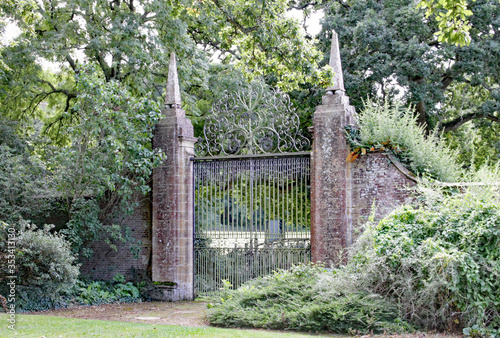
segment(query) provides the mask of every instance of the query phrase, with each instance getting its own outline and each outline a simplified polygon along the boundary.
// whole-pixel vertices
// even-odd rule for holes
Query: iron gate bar
[[[194,211],[195,289],[197,294],[215,292],[221,288],[221,279],[227,279],[236,287],[250,279],[270,273],[274,270],[290,268],[293,263],[310,261],[310,220],[307,209],[310,204],[310,152],[295,153],[265,154],[251,155],[204,157],[191,158],[194,162]]]
[[[290,157],[311,156],[310,150],[305,152],[297,152],[281,153],[259,154],[234,155],[220,156],[214,156],[192,157],[189,159],[192,161],[200,161],[231,160],[236,159],[257,158]]]

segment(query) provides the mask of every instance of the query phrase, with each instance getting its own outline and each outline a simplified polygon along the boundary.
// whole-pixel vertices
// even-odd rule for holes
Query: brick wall
[[[370,153],[357,158],[355,162],[348,164],[347,179],[350,192],[346,197],[351,200],[346,204],[348,208],[347,214],[352,223],[351,236],[351,243],[359,235],[361,227],[368,218],[372,211],[372,207],[375,202],[375,217],[378,221],[397,207],[409,201],[410,195],[407,188],[415,185],[414,181],[408,177],[408,173],[402,172],[387,155],[380,153]],[[117,272],[127,276],[131,268],[147,271],[150,265],[151,249],[151,202],[149,197],[141,197],[139,206],[132,215],[123,219],[122,224],[130,228],[132,236],[142,243],[140,257],[139,259],[134,258],[127,245],[119,245],[117,252],[111,250],[107,244],[103,242],[95,243],[92,247],[95,255],[89,260],[84,260],[81,269],[82,275],[98,279],[112,279]]]
[[[391,157],[382,153],[368,153],[357,158],[354,162],[350,164],[351,190],[351,200],[349,213],[352,220],[353,234],[353,241],[359,233],[360,228],[370,215],[372,211],[372,206],[375,205],[375,219],[379,220],[391,212],[398,206],[409,202],[410,197],[410,193],[407,188],[415,186],[415,181],[409,178],[411,174],[404,169],[401,164]]]
[[[150,265],[151,249],[151,205],[150,196],[142,196],[138,197],[139,205],[135,210],[133,214],[117,221],[124,227],[128,227],[133,238],[140,243],[141,249],[139,258],[135,258],[129,247],[129,243],[119,243],[117,251],[113,251],[108,244],[102,241],[95,243],[91,246],[95,254],[89,259],[82,259],[81,274],[95,279],[104,280],[112,279],[115,274],[120,273],[130,278],[129,274],[131,269],[147,271]]]

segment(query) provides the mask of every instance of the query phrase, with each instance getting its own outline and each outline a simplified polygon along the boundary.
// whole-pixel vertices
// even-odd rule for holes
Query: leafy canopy
[[[468,17],[474,13],[468,9],[466,0],[442,0],[438,1],[434,0],[421,0],[417,6],[426,9],[426,18],[433,16],[438,24],[439,30],[434,34],[438,36],[438,41],[462,46],[470,44],[471,40],[469,32],[471,27],[468,21]]]
[[[76,74],[79,63],[91,63],[97,65],[107,81],[116,80],[131,87],[134,95],[140,96],[153,92],[160,103],[168,67],[168,57],[171,51],[175,51],[177,55],[182,86],[185,93],[186,109],[194,106],[194,99],[188,94],[197,93],[198,88],[207,88],[208,75],[207,71],[211,59],[219,58],[221,63],[240,69],[249,78],[274,75],[278,87],[289,90],[304,82],[328,83],[329,72],[318,67],[321,55],[314,45],[314,40],[308,39],[298,21],[285,14],[292,4],[287,0],[267,2],[261,0],[245,1],[176,1],[154,0],[148,1],[57,0],[53,1],[41,1],[35,10],[40,17],[34,28],[35,35],[22,34],[16,46],[5,48],[2,58],[11,70],[0,84],[0,96],[3,102],[0,113],[9,117],[22,118],[33,116],[36,112],[58,118],[49,126],[56,127],[60,123],[65,123],[63,112],[69,112],[79,94],[75,86],[64,74]],[[41,69],[39,60],[47,60],[61,65],[62,74],[53,77]],[[5,11],[9,18],[19,21],[13,11]],[[41,102],[50,102],[45,111],[40,106]]]
[[[425,11],[410,2],[401,0],[378,1],[374,0],[345,2],[346,1],[331,1],[326,9],[320,41],[321,48],[325,53],[325,57],[329,56],[330,32],[333,28],[339,35],[346,90],[356,107],[361,108],[363,99],[367,97],[400,98],[406,103],[414,104],[419,123],[425,125],[430,130],[436,126],[445,131],[453,131],[468,121],[479,119],[487,119],[495,123],[499,123],[500,91],[500,51],[498,21],[500,14],[500,6],[497,0],[477,0],[467,5],[474,15],[469,17],[471,44],[460,47],[441,42],[433,33],[438,29],[436,22],[425,17]],[[457,101],[449,100],[456,85],[467,84],[470,91],[481,88],[486,90],[484,99],[475,102],[473,109],[464,113],[458,105],[454,109],[446,109],[450,105],[455,105]]]
[[[123,240],[127,235],[114,218],[118,210],[132,211],[136,194],[148,192],[151,169],[161,161],[162,155],[152,150],[150,144],[152,126],[159,120],[159,105],[162,101],[170,52],[176,52],[185,107],[189,115],[202,115],[218,92],[210,85],[221,84],[220,88],[234,89],[234,79],[272,77],[275,85],[287,90],[297,87],[300,82],[327,83],[330,72],[318,68],[321,56],[312,39],[307,37],[298,21],[286,15],[290,8],[299,6],[306,8],[312,5],[298,1],[219,1],[113,0],[46,0],[26,3],[26,7],[15,7],[16,1],[9,1],[0,7],[5,19],[16,22],[23,32],[12,45],[2,47],[1,60],[5,63],[0,78],[0,115],[3,120],[22,121],[17,130],[21,138],[31,141],[38,128],[35,121],[42,120],[42,134],[49,137],[48,143],[36,141],[31,149],[24,145],[25,158],[15,157],[11,148],[2,148],[1,156],[6,159],[0,179],[0,188],[9,193],[8,201],[1,200],[2,213],[8,215],[10,210],[31,219],[29,201],[35,194],[62,198],[69,220],[65,234],[71,239],[74,251],[85,254],[89,242],[105,238],[113,247],[116,240]],[[38,189],[24,189],[34,176],[50,178],[51,187],[43,186]],[[43,69],[44,62],[56,63],[58,71]],[[39,158],[40,168],[30,169],[28,163]],[[17,200],[9,197],[24,190]],[[13,166],[20,170],[8,172]]]
[[[152,139],[154,125],[162,118],[157,104],[151,99],[134,97],[127,88],[117,81],[106,82],[105,77],[93,67],[80,67],[76,81],[79,95],[73,107],[75,120],[71,125],[63,125],[59,131],[67,138],[67,145],[53,148],[53,153],[49,152],[52,171],[56,177],[58,195],[66,200],[69,207],[71,218],[65,231],[71,240],[76,251],[83,250],[89,242],[100,239],[112,240],[121,239],[123,234],[114,222],[117,210],[123,213],[131,213],[135,205],[134,196],[144,194],[150,191],[150,179],[153,168],[164,160],[164,155],[157,149],[152,149],[150,141]]]

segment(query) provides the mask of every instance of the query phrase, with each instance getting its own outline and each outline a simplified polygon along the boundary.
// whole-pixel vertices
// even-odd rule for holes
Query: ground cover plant
[[[212,324],[222,326],[259,327],[342,333],[390,332],[415,329],[432,330],[460,330],[469,335],[494,335],[500,333],[500,201],[498,173],[484,170],[479,177],[482,183],[472,183],[460,190],[441,189],[421,183],[418,188],[419,204],[412,206],[403,206],[378,223],[370,222],[352,249],[350,260],[346,265],[330,270],[317,265],[297,266],[289,271],[279,271],[270,276],[251,281],[236,290],[226,289],[210,303],[208,318]]]
[[[331,297],[332,290],[331,286],[321,282],[325,276],[335,274],[320,265],[298,265],[287,271],[282,270],[275,272],[271,275],[253,280],[246,283],[237,290],[229,290],[229,283],[221,294],[213,298],[209,304],[208,317],[209,322],[214,325],[228,327],[259,327],[271,329],[287,329],[303,331],[328,331],[336,333],[380,333],[386,331],[403,331],[411,327],[399,318],[395,304],[385,300],[378,295],[363,291],[359,292],[355,291],[347,285],[339,285],[333,292],[337,297]]]
[[[57,309],[83,305],[88,306],[115,303],[123,303],[138,302],[143,300],[140,291],[140,285],[135,285],[131,282],[127,282],[123,279],[123,275],[117,274],[113,281],[104,281],[85,279],[79,279],[75,281],[74,285],[54,295],[39,293],[39,289],[34,289],[30,287],[25,287],[17,304],[19,313]]]

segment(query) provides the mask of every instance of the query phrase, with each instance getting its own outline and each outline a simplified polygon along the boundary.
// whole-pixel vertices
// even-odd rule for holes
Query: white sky
[[[1,44],[4,45],[8,44],[10,42],[21,33],[20,29],[13,23],[9,23],[6,27],[4,34],[2,35]]]
[[[310,35],[315,36],[320,32],[321,28],[320,21],[323,17],[324,15],[323,11],[313,11],[310,15],[308,19],[306,21],[306,30]],[[289,12],[291,16],[297,18],[301,23],[303,18],[302,11],[296,10],[292,10]]]

